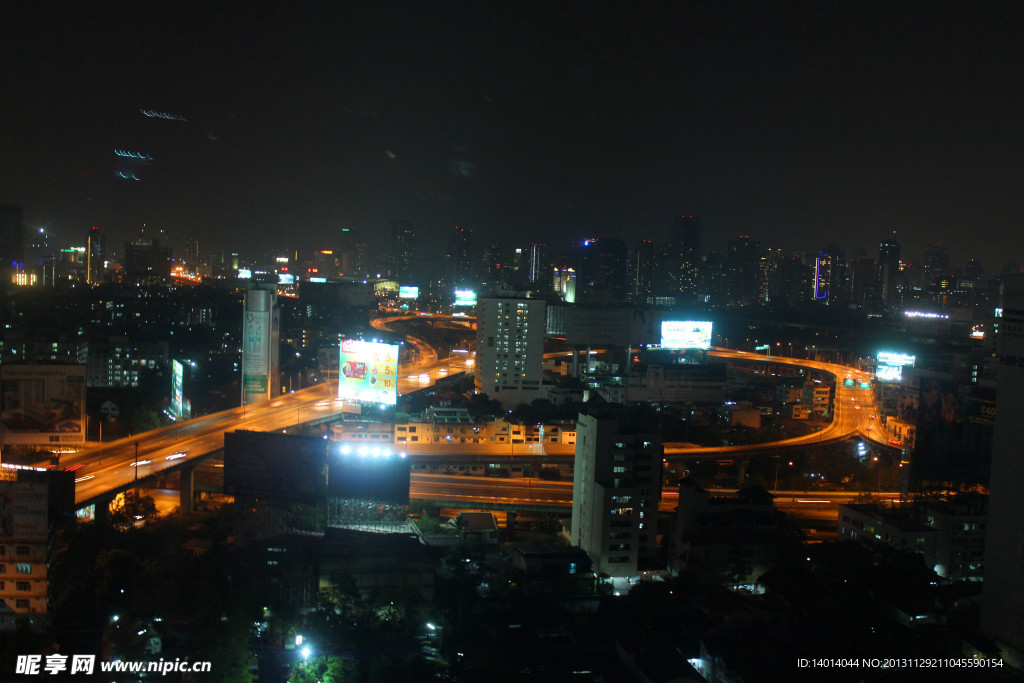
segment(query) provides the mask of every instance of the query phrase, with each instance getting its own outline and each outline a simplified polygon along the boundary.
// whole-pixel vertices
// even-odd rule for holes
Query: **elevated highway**
[[[176,472],[183,472],[183,498],[192,491],[186,478],[202,461],[223,450],[224,433],[232,430],[285,431],[304,424],[329,422],[336,417],[342,406],[335,398],[329,385],[321,384],[252,405],[232,409],[84,450],[62,458],[61,468],[74,469],[76,476],[76,504],[81,507],[108,500],[118,493]],[[798,366],[835,375],[836,388],[833,420],[816,433],[767,444],[693,448],[678,444],[666,444],[666,458],[677,459],[764,452],[843,440],[852,436],[859,436],[880,446],[890,446],[876,419],[873,392],[868,389],[843,387],[843,380],[850,376],[857,383],[868,379],[856,369],[832,363],[770,356],[715,348],[711,352],[712,357],[747,362]],[[419,353],[417,364],[399,368],[399,393],[404,394],[428,387],[450,374],[472,369],[473,358],[467,354],[445,358]],[[506,462],[525,457],[555,461],[571,457],[572,446],[534,444],[509,446],[475,446],[462,453],[465,448],[423,448],[422,456],[453,454],[497,457]],[[405,447],[410,455],[420,456],[419,450],[410,446]],[[384,324],[400,317],[384,320]]]

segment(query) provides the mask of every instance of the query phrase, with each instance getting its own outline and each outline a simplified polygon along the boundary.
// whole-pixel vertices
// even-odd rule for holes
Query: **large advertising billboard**
[[[566,341],[573,345],[629,345],[636,346],[657,344],[660,338],[659,333],[661,321],[661,313],[655,310],[623,308],[606,309],[584,308],[568,308],[566,323]]]
[[[399,298],[406,299],[417,299],[419,296],[419,286],[399,286]]]
[[[455,297],[454,306],[467,307],[475,306],[477,303],[477,296],[474,290],[469,290],[457,289],[454,291]]]
[[[876,380],[884,382],[900,382],[902,379],[902,368],[905,366],[913,367],[916,361],[916,356],[898,352],[881,351],[877,353]]]
[[[399,345],[355,340],[342,340],[339,361],[339,398],[395,405],[397,401],[397,382],[399,351]]]
[[[243,391],[247,403],[256,400],[261,400],[269,397],[269,354],[271,311],[245,311],[245,324],[243,344]]]
[[[706,350],[710,348],[712,335],[712,321],[688,321],[664,320],[661,324],[661,347],[675,349],[699,349]]]
[[[2,423],[2,444],[42,445],[81,444],[85,442],[84,418],[86,375],[86,365],[14,365],[4,364],[0,370],[3,394]]]

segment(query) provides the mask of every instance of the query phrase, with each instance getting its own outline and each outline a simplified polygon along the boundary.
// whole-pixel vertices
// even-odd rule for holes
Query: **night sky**
[[[488,240],[548,242],[557,253],[575,238],[609,236],[665,240],[674,214],[698,215],[704,224],[706,252],[743,233],[786,251],[813,251],[835,241],[851,256],[859,249],[876,258],[878,242],[895,231],[907,257],[919,259],[925,240],[948,243],[955,266],[978,257],[990,271],[1024,259],[1020,203],[1024,166],[1024,14],[1019,3],[618,3],[340,3],[332,9],[298,3],[39,3],[17,0],[0,6],[0,202],[21,204],[29,226],[47,226],[58,242],[80,242],[91,224],[108,231],[117,250],[146,223],[148,236],[163,228],[177,242],[193,236],[206,248],[226,248],[257,256],[259,247],[320,247],[339,226],[357,227],[374,247],[385,248],[391,219],[409,219],[432,249],[455,224],[473,228],[477,254]],[[152,156],[146,162],[115,157],[114,149]],[[142,110],[184,117],[186,121],[144,116]]]

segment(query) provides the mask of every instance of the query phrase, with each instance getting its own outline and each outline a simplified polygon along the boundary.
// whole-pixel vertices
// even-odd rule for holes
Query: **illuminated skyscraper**
[[[449,281],[458,288],[471,283],[471,244],[472,230],[456,226],[450,236],[445,257],[446,265],[446,275]]]
[[[391,246],[391,256],[389,274],[392,278],[397,279],[401,282],[410,281],[414,278],[413,274],[415,257],[415,233],[412,226],[408,221],[394,220],[391,224],[392,235]]]
[[[699,270],[702,258],[702,229],[699,219],[693,216],[679,216],[674,219],[670,237],[670,252],[676,276],[676,284],[684,302],[691,302],[698,296]]]
[[[103,281],[104,277],[104,265],[107,257],[106,248],[105,237],[97,226],[93,226],[90,230],[87,236],[86,251],[86,281],[90,284],[95,284]]]
[[[878,267],[879,273],[878,279],[882,303],[884,307],[888,308],[894,306],[898,303],[898,290],[900,274],[900,244],[894,240],[886,240],[881,243],[879,249]]]
[[[529,280],[532,286],[548,290],[552,285],[553,266],[551,261],[550,250],[547,244],[532,244],[529,250]]]

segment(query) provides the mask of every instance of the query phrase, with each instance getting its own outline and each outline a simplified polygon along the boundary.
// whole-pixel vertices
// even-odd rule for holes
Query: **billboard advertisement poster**
[[[903,353],[894,352],[880,351],[877,356],[877,363],[880,367],[881,365],[897,367],[908,366],[914,367],[916,356]]]
[[[4,444],[30,444],[39,445],[80,444],[85,442],[84,418],[85,408],[86,367],[82,365],[5,365],[0,368],[3,393],[2,428],[2,440]]]
[[[255,394],[262,394],[262,396],[254,396],[253,400],[267,397],[269,390],[269,359],[268,346],[270,342],[270,331],[271,315],[270,311],[245,311],[245,318],[243,348],[243,390],[246,395]]]
[[[415,299],[419,297],[419,286],[399,286],[399,298],[406,299]]]
[[[181,362],[177,360],[172,360],[172,398],[171,411],[177,418],[181,418],[183,414],[183,389],[184,379],[183,366]]]
[[[707,350],[711,347],[712,329],[713,323],[709,321],[686,321],[666,320],[661,323],[661,344],[662,348],[683,349],[698,349]]]
[[[23,482],[1,481],[0,486],[0,541],[23,540],[46,540],[48,533],[48,493],[47,484],[40,482]]]
[[[357,400],[392,405],[397,404],[397,385],[399,345],[355,340],[342,340],[339,361],[339,398]]]
[[[575,308],[568,311],[566,330],[567,343],[575,345],[599,344],[629,345],[636,346],[658,344],[661,321],[661,313],[655,310],[623,308],[607,309]]]
[[[466,307],[475,306],[477,303],[477,296],[474,290],[469,290],[457,289],[454,291],[455,297],[454,306],[461,306]]]
[[[879,365],[876,370],[875,376],[878,381],[885,382],[900,382],[902,379],[902,366]]]

